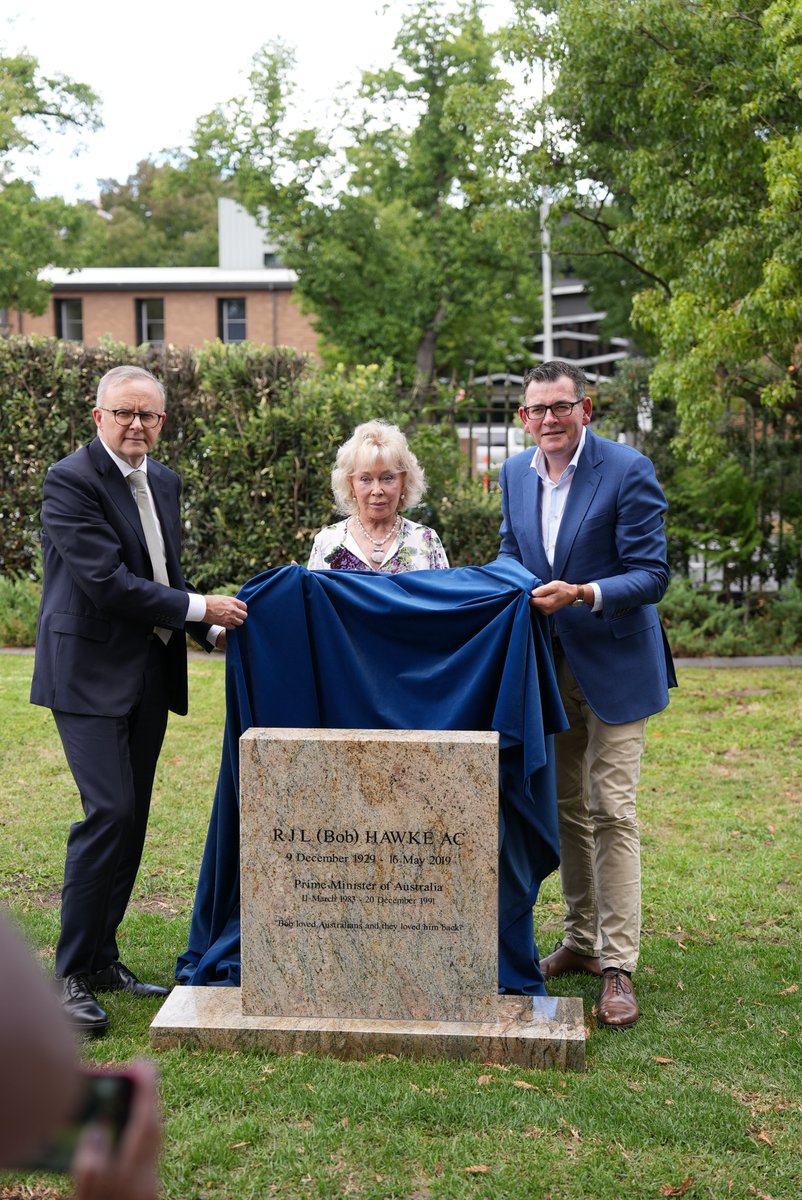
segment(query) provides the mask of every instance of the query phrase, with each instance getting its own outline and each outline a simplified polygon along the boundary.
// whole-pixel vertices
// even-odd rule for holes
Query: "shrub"
[[[447,551],[452,566],[481,565],[497,558],[499,546],[499,527],[501,519],[500,492],[487,493],[479,481],[466,481],[451,495],[443,497],[438,506],[436,526]]]
[[[25,578],[13,579],[0,577],[0,645],[26,647],[34,644],[38,609],[42,586],[36,581]]]
[[[790,654],[802,644],[802,592],[793,584],[777,593],[728,601],[692,584],[688,580],[674,578],[659,608],[673,654],[677,656],[737,656]]]

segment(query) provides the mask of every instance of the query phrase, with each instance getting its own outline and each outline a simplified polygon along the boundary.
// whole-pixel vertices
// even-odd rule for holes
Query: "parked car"
[[[521,425],[495,425],[478,424],[470,426],[464,425],[457,428],[461,446],[470,457],[474,473],[481,475],[486,474],[496,478],[501,465],[510,457],[526,448],[531,442]]]

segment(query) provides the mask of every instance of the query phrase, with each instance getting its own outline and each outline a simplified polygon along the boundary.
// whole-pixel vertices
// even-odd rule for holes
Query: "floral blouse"
[[[383,562],[377,566],[370,564],[350,532],[347,519],[322,529],[315,537],[308,564],[310,570],[339,569],[344,570],[373,570],[392,574],[415,570],[444,569],[450,565],[439,537],[434,530],[402,517],[398,534],[388,547]]]

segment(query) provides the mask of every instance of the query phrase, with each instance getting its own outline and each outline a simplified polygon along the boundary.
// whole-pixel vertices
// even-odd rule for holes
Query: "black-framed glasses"
[[[583,403],[583,398],[571,402],[567,401],[558,401],[550,405],[539,405],[524,406],[523,410],[528,419],[538,421],[543,419],[548,411],[557,417],[564,417],[568,416],[576,405]]]
[[[121,409],[112,410],[99,406],[102,411],[112,414],[117,424],[124,427],[128,427],[133,423],[134,419],[138,417],[143,428],[154,428],[162,419],[165,414],[146,410],[140,411]]]

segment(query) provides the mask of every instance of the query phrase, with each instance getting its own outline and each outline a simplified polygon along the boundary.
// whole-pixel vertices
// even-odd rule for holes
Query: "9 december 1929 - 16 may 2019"
[[[151,1042],[156,1047],[186,1043],[223,1047],[259,1046],[278,1053],[309,1052],[356,1059],[379,1053],[432,1058],[466,1058],[531,1067],[584,1068],[584,1027],[581,998],[501,996],[497,994],[497,897],[498,747],[497,734],[477,731],[249,729],[240,740],[242,988],[185,987],[174,990],[151,1025]]]

